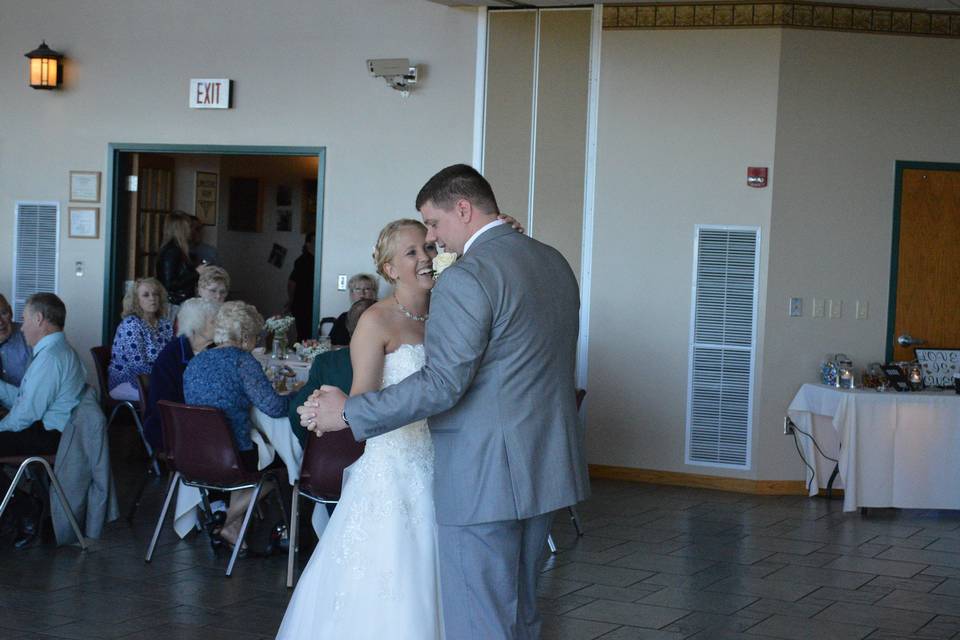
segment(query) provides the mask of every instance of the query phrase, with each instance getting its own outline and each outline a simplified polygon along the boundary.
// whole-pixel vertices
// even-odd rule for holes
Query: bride
[[[278,640],[342,638],[354,640],[399,638],[440,639],[443,633],[432,481],[433,473],[433,447],[425,419],[366,441],[365,453],[346,470],[341,498],[292,596],[277,636]],[[378,273],[395,286],[393,295],[375,304],[362,315],[351,341],[351,359],[354,373],[351,396],[393,385],[422,367],[424,362],[423,340],[430,292],[433,286],[432,263],[437,248],[426,240],[426,228],[418,220],[402,219],[389,223],[380,233],[374,253]]]

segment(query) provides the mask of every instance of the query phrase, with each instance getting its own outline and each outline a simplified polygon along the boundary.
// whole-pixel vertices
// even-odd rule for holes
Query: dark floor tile
[[[839,554],[835,554],[819,552],[815,552],[805,555],[799,555],[784,553],[776,553],[767,559],[768,562],[772,562],[802,566],[821,567],[841,557]]]
[[[934,613],[960,617],[960,598],[944,595],[939,595],[900,590],[895,591],[876,602],[877,606],[907,610]]]
[[[746,547],[760,549],[767,551],[799,555],[808,555],[822,548],[825,544],[817,542],[808,542],[800,540],[792,540],[769,536],[757,535],[752,535],[744,537],[741,541],[741,544]]]
[[[594,598],[569,594],[556,599],[538,599],[538,609],[541,614],[560,615],[589,603],[595,600]]]
[[[0,607],[0,627],[18,631],[36,631],[45,630],[75,621],[77,616],[54,614],[39,615],[35,610],[25,610]],[[69,611],[62,611],[61,614],[69,613]]]
[[[757,597],[707,591],[698,591],[673,588],[665,588],[641,599],[641,603],[673,608],[728,615],[733,613],[756,601]]]
[[[559,567],[545,574],[564,579],[578,582],[602,584],[621,587],[630,585],[652,576],[654,572],[616,566],[596,565],[584,563],[571,563]]]
[[[671,553],[672,556],[694,557],[718,561],[741,564],[754,564],[772,556],[774,552],[756,548],[745,547],[738,544],[712,544],[695,544],[686,546]]]
[[[706,590],[791,601],[795,601],[816,590],[817,586],[807,583],[778,580],[770,578],[762,579],[733,577],[725,579],[708,586]]]
[[[867,636],[873,631],[874,627],[821,620],[775,615],[762,621],[747,631],[748,635],[757,634],[766,635],[787,640],[809,640],[813,638],[820,640],[858,640]]]
[[[943,551],[936,551],[925,549],[920,550],[914,549],[892,547],[878,555],[877,558],[898,561],[947,567],[960,569],[960,553],[955,553]]]
[[[636,603],[625,603],[606,600],[597,600],[565,614],[570,617],[624,625],[657,629],[664,627],[687,615],[691,611]]]
[[[811,599],[835,601],[849,603],[868,604],[872,604],[893,591],[892,588],[873,586],[867,584],[855,590],[841,589],[833,587],[821,587],[808,595]]]
[[[723,615],[698,611],[688,615],[665,628],[665,631],[680,633],[685,636],[693,635],[707,630],[717,632],[741,632],[757,624],[758,620],[754,617],[750,617],[731,615]]]
[[[781,615],[795,617],[811,617],[833,604],[833,601],[821,600],[808,598],[798,602],[789,602],[772,599],[761,599],[738,612],[738,615],[751,615],[760,619],[775,615]]]
[[[556,575],[552,575],[552,571],[542,574],[538,582],[537,596],[545,598],[558,598],[562,596],[582,589],[591,585],[591,582],[585,582],[563,579]]]
[[[940,595],[944,595],[960,597],[960,579],[954,578],[948,578],[932,590],[932,593]]]
[[[843,602],[835,604],[815,615],[814,619],[863,625],[903,632],[915,632],[932,620],[935,616],[929,613],[911,612],[880,607]]]
[[[924,564],[881,559],[844,556],[828,564],[823,568],[877,574],[905,578],[911,577],[926,569],[928,565]]]
[[[620,625],[594,621],[566,618],[544,615],[541,640],[592,640],[600,637],[617,628]]]
[[[627,626],[622,626],[602,636],[602,640],[681,640],[685,637],[683,634],[662,630],[649,629]]]
[[[777,580],[798,582],[849,589],[856,589],[876,577],[871,574],[818,568],[794,566],[789,566],[774,573],[770,577]]]
[[[638,601],[664,588],[663,586],[644,583],[640,583],[627,587],[617,587],[599,584],[595,584],[577,591],[575,595],[596,599],[601,599],[625,602],[633,602]]]
[[[640,553],[635,553],[615,561],[611,563],[616,566],[661,573],[669,573],[683,575],[691,575],[708,568],[717,563],[707,559],[691,557],[668,556]]]
[[[888,576],[879,576],[870,581],[866,586],[886,588],[890,590],[898,589],[922,592],[929,592],[943,582],[943,578],[940,578],[921,574],[912,578],[896,578]]]

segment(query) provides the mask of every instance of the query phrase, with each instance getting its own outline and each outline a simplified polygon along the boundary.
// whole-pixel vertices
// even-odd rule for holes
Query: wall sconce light
[[[43,89],[50,90],[55,89],[62,85],[62,63],[64,55],[49,48],[44,41],[39,47],[25,55],[30,61],[30,86],[35,89]]]

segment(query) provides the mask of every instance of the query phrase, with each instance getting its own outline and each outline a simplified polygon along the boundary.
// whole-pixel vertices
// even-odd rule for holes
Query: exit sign
[[[190,79],[189,108],[202,109],[230,109],[231,79]]]

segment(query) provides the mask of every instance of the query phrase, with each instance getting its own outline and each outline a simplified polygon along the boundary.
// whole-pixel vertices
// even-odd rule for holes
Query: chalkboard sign
[[[934,349],[916,348],[915,352],[917,360],[920,364],[923,372],[925,386],[953,387],[953,374],[960,371],[960,349]]]

